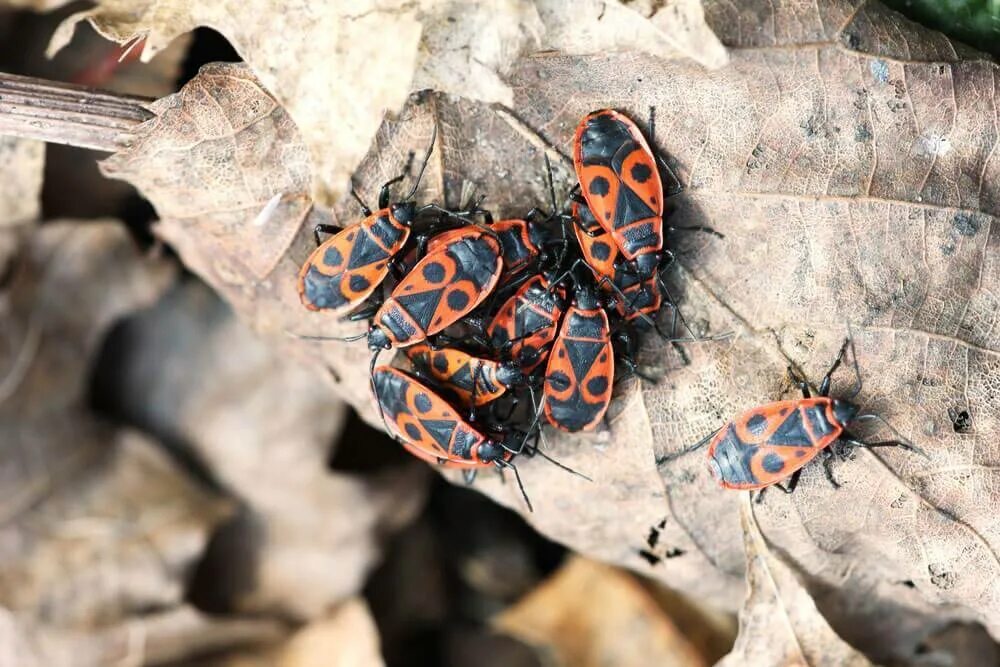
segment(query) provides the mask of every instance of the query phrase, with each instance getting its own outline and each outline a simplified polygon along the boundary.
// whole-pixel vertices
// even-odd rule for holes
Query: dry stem
[[[70,84],[8,74],[0,72],[0,135],[10,135],[108,152],[117,151],[129,142],[134,127],[154,115],[145,107],[152,100],[96,90]]]

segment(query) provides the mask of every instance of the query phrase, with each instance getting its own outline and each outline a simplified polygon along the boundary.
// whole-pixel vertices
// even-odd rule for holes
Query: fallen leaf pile
[[[16,330],[7,366],[17,369],[17,349],[31,351],[30,369],[17,373],[18,392],[0,392],[0,508],[0,634],[31,639],[13,644],[26,664],[50,664],[57,652],[105,651],[121,638],[117,660],[133,649],[126,620],[135,609],[157,609],[141,630],[147,651],[177,623],[196,627],[207,645],[237,645],[244,633],[283,637],[289,628],[264,618],[313,622],[265,664],[308,665],[294,647],[374,634],[358,594],[391,534],[419,512],[427,482],[421,466],[368,475],[329,472],[323,460],[350,407],[377,426],[367,390],[369,355],[363,343],[304,342],[287,334],[342,336],[362,329],[300,306],[294,276],[313,247],[314,225],[357,221],[359,207],[345,193],[350,175],[366,201],[439,131],[417,198],[456,207],[476,191],[502,216],[548,204],[543,154],[552,158],[559,198],[574,184],[568,153],[578,118],[599,107],[617,107],[648,128],[685,189],[668,202],[672,224],[712,226],[726,238],[677,233],[668,238],[679,259],[669,285],[692,329],[733,337],[675,348],[648,339],[639,358],[661,381],[620,383],[604,430],[588,435],[546,434],[548,454],[594,480],[580,479],[537,457],[518,464],[535,512],[528,513],[514,483],[482,474],[472,487],[520,513],[542,535],[590,558],[631,569],[717,608],[740,612],[740,638],[722,665],[816,665],[921,664],[932,635],[978,623],[1000,639],[1000,274],[1000,97],[996,62],[873,2],[845,0],[803,4],[792,0],[609,2],[546,0],[302,3],[101,0],[57,29],[50,49],[63,47],[82,18],[119,44],[142,38],[145,59],[197,26],[213,27],[228,39],[246,63],[209,63],[179,91],[149,104],[154,117],[136,128],[130,144],[101,163],[103,174],[132,183],[157,210],[154,234],[233,309],[205,312],[203,288],[175,281],[164,259],[141,258],[110,221],[81,228],[52,223],[27,235],[22,226],[38,216],[40,145],[0,137],[0,174],[15,160],[21,176],[0,181],[0,227],[21,224],[19,235],[3,237],[16,268],[3,305]],[[760,505],[714,485],[701,453],[668,458],[752,405],[797,396],[787,366],[818,382],[851,327],[864,388],[858,399],[928,453],[928,460],[894,449],[860,451],[834,468],[839,490],[809,466],[793,496],[770,491]],[[588,589],[596,565],[574,560],[499,623],[560,664],[637,664],[590,613],[616,608],[615,624],[644,623],[645,645],[677,657],[678,632],[636,585],[598,576],[587,599],[569,596],[562,587]],[[180,455],[168,458],[146,436],[80,413],[87,366],[114,317],[150,304],[170,285],[170,296],[128,326],[174,373],[157,378],[133,361],[127,415]],[[181,583],[208,548],[207,565],[236,562],[226,620],[202,618],[180,594]],[[833,395],[852,387],[852,367],[835,374]],[[142,513],[130,517],[139,478],[144,480]],[[872,425],[859,432],[869,440],[892,437]],[[116,580],[105,581],[104,559],[115,559]],[[188,458],[205,481],[177,469]],[[96,580],[104,595],[77,599]],[[224,525],[231,541],[207,539]],[[113,540],[132,547],[106,553]],[[248,350],[230,363],[228,349]]]

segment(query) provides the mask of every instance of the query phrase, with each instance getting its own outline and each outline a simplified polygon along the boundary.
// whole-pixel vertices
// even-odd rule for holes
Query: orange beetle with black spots
[[[577,286],[573,303],[566,311],[548,358],[543,395],[544,413],[550,423],[562,431],[575,432],[594,429],[604,416],[610,404],[615,366],[613,349],[608,318],[594,290],[585,286]]]
[[[436,133],[436,125],[423,163],[411,189],[400,203],[389,204],[390,186],[405,178],[405,174],[392,179],[381,186],[378,201],[378,210],[372,212],[352,189],[352,195],[358,200],[365,218],[359,223],[340,230],[333,225],[318,224],[313,231],[317,246],[299,270],[297,285],[301,301],[306,308],[315,311],[328,309],[340,314],[349,311],[370,297],[386,278],[391,266],[410,238],[411,227],[418,212],[415,204],[410,200],[416,191],[433,150]],[[320,232],[333,233],[326,241],[320,241]]]
[[[582,119],[576,130],[573,145],[573,160],[584,198],[595,219],[611,236],[626,259],[632,261],[640,254],[657,253],[663,248],[663,187],[654,155],[642,133],[632,120],[617,111],[606,109],[590,113]]]
[[[488,437],[475,428],[452,406],[433,390],[411,375],[390,366],[379,366],[372,372],[372,385],[377,406],[391,435],[398,439],[409,452],[425,461],[452,468],[481,468],[509,461],[513,455],[501,441]]]
[[[819,396],[812,397],[808,382],[796,375],[792,368],[787,369],[801,389],[804,398],[773,402],[745,411],[699,442],[663,459],[668,460],[708,444],[708,463],[710,472],[722,487],[741,490],[762,489],[774,485],[789,493],[794,490],[804,466],[823,453],[826,476],[833,486],[840,487],[832,475],[831,465],[836,455],[843,458],[848,450],[854,447],[899,447],[925,455],[920,449],[902,439],[874,442],[862,442],[847,430],[849,425],[867,419],[876,419],[889,426],[880,416],[872,414],[859,415],[860,407],[852,401],[861,389],[861,377],[855,356],[854,364],[857,375],[855,387],[847,398],[830,398],[829,394],[832,375],[840,365],[850,342],[848,338],[819,386]],[[779,484],[787,478],[789,482],[787,487]]]
[[[404,347],[418,343],[457,322],[479,305],[492,292],[500,276],[503,264],[497,239],[479,230],[472,230],[428,252],[395,287],[390,295],[375,314],[368,338],[369,347],[374,350]]]
[[[381,207],[373,213],[369,211],[360,223],[346,228],[319,244],[303,265],[298,276],[298,290],[302,303],[310,310],[330,309],[338,313],[347,312],[367,299],[385,279],[390,269],[390,264],[408,241],[416,206],[410,201]]]
[[[477,211],[485,214],[488,220],[487,225],[496,235],[501,245],[505,278],[516,275],[536,261],[542,253],[542,247],[545,242],[545,237],[539,224],[525,219],[507,219],[495,221],[485,211]],[[441,233],[431,239],[427,247],[429,252],[469,233],[470,227],[462,227]]]
[[[486,328],[487,336],[493,348],[500,351],[503,357],[512,359],[524,373],[530,373],[545,361],[547,350],[555,338],[566,303],[565,290],[560,286],[550,289],[549,277],[540,273],[522,284],[512,296],[504,302]]]
[[[405,348],[405,354],[419,371],[428,375],[455,394],[463,405],[480,407],[498,399],[512,388],[525,383],[526,379],[517,364],[512,362],[503,362],[482,358],[453,347],[444,347],[436,349],[424,342]]]

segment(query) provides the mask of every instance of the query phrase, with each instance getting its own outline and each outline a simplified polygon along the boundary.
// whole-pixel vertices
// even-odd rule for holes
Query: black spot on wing
[[[434,370],[440,373],[445,373],[448,371],[449,365],[447,358],[443,353],[434,354],[432,363]]]
[[[603,198],[603,197],[607,196],[610,191],[610,183],[604,176],[597,176],[591,180],[587,191],[592,195]]]
[[[446,303],[451,310],[456,312],[463,311],[468,306],[470,299],[468,295],[461,289],[452,289],[446,298]]]
[[[762,467],[766,472],[774,474],[780,473],[785,468],[785,462],[782,457],[775,453],[772,452],[765,455],[762,461]]]
[[[343,257],[339,249],[336,246],[332,245],[325,250],[323,257],[323,263],[328,266],[333,267],[339,266],[343,261]]]
[[[332,276],[324,275],[311,265],[303,280],[303,293],[306,300],[318,308],[337,308],[348,303],[341,289],[341,283],[344,273],[339,273]]]
[[[759,436],[763,434],[767,428],[768,420],[763,414],[755,413],[747,420],[746,426],[747,430],[754,435]]]
[[[608,260],[611,253],[611,248],[609,244],[604,241],[595,241],[590,246],[590,251],[593,257],[598,260],[603,262]]]
[[[595,376],[588,381],[586,387],[588,392],[594,395],[601,395],[607,390],[608,384],[608,380],[606,376]]]
[[[630,173],[632,179],[639,183],[644,183],[652,176],[652,171],[648,165],[642,162],[633,164]]]
[[[422,269],[422,276],[429,282],[434,285],[438,284],[445,278],[445,270],[443,265],[440,262],[432,261],[424,265]]]
[[[349,280],[349,287],[354,292],[360,292],[370,287],[371,283],[365,276],[358,274],[352,274]]]
[[[433,406],[433,403],[431,399],[427,394],[420,392],[414,397],[414,404],[418,412],[422,414],[425,414],[431,410]]]
[[[411,422],[405,424],[404,430],[406,435],[414,442],[419,442],[422,438],[422,434],[418,427]]]

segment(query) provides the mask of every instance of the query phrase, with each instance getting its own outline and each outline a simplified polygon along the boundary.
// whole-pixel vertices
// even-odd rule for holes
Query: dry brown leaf
[[[723,67],[728,61],[725,48],[705,21],[701,0],[673,0],[669,2],[635,1],[626,4],[615,0],[536,0],[538,11],[545,26],[545,47],[567,54],[582,55],[621,51],[639,52],[663,58],[689,57],[707,68]]]
[[[37,626],[16,617],[0,608],[0,667],[105,667],[109,665],[176,665],[178,660],[191,664],[187,659],[193,655],[219,652],[236,646],[249,647],[276,641],[285,634],[281,624],[272,620],[253,618],[212,618],[187,605],[182,605],[170,610],[146,614],[95,630],[71,630]]]
[[[144,425],[167,441],[189,443],[194,456],[211,470],[215,478],[246,505],[243,513],[216,542],[215,566],[233,592],[232,605],[241,611],[278,613],[300,619],[314,618],[361,589],[371,568],[378,564],[385,535],[410,520],[422,506],[428,471],[419,465],[386,474],[364,477],[328,471],[329,450],[347,418],[347,408],[324,381],[325,372],[287,361],[236,321],[230,310],[200,283],[188,282],[153,309],[132,320],[122,334],[132,348],[116,360],[123,403],[130,420]]]
[[[687,55],[716,68],[725,63],[725,50],[707,27],[698,0],[678,0],[656,10],[644,6],[649,19],[616,1],[590,2],[582,9],[575,0],[495,0],[473,3],[445,0],[333,3],[314,0],[291,5],[273,0],[233,2],[200,2],[193,0],[103,0],[97,7],[72,15],[57,29],[47,50],[52,55],[68,43],[78,22],[87,19],[100,34],[123,45],[145,36],[142,59],[147,60],[177,37],[199,26],[208,26],[224,34],[296,122],[313,165],[311,194],[325,204],[347,191],[348,178],[367,149],[385,111],[398,111],[411,90],[430,88],[474,99],[511,105],[513,95],[506,78],[518,57],[548,47],[579,53],[593,53],[634,47],[656,55]]]
[[[36,220],[40,212],[40,198],[44,160],[45,143],[7,136],[0,136],[0,228]]]
[[[288,641],[277,661],[277,667],[380,667],[384,664],[380,652],[378,632],[367,605],[362,599],[356,598],[346,602],[327,617],[314,622],[299,631]]]
[[[20,9],[29,9],[40,12],[54,10],[67,4],[72,0],[3,0],[0,5]]]
[[[37,230],[27,242],[7,293],[6,333],[10,334],[14,372],[5,364],[4,390],[0,404],[0,622],[5,665],[101,665],[130,656],[136,649],[156,656],[157,637],[187,633],[186,651],[203,641],[229,644],[235,628],[200,618],[184,605],[185,585],[214,525],[228,514],[232,506],[197,483],[145,437],[117,429],[91,414],[84,401],[91,361],[109,326],[121,316],[154,300],[177,273],[168,262],[141,258],[121,223],[107,221],[89,224],[55,222]],[[253,636],[264,636],[272,624],[252,624]],[[177,649],[159,645],[174,656]]]
[[[537,647],[547,664],[577,667],[594,667],[612,665],[623,667],[652,665],[694,667],[706,664],[644,589],[628,576],[613,568],[581,558],[573,558],[547,581],[495,620],[497,628]]]
[[[744,535],[747,563],[747,596],[740,613],[740,629],[733,651],[718,663],[716,667],[869,667],[873,664],[838,637],[823,618],[810,594],[799,582],[793,573],[768,547],[756,523],[748,493],[743,495],[740,510],[740,522]]]
[[[731,341],[687,347],[692,364],[650,339],[642,359],[665,374],[659,386],[621,385],[605,433],[558,439],[549,445],[559,460],[599,479],[590,485],[540,460],[522,461],[521,472],[537,510],[529,519],[547,535],[580,551],[638,569],[715,604],[736,609],[744,563],[734,494],[713,485],[700,453],[656,467],[656,459],[708,434],[739,410],[795,393],[783,373],[790,362],[816,380],[826,369],[852,321],[866,386],[861,399],[930,453],[929,463],[900,451],[863,452],[837,469],[844,488],[833,492],[816,469],[807,470],[796,496],[773,495],[759,510],[762,531],[801,573],[837,632],[878,659],[911,655],[922,636],[952,619],[979,620],[1000,636],[1000,527],[991,508],[999,451],[991,435],[997,428],[997,284],[1000,278],[994,217],[1000,208],[1000,177],[994,63],[973,57],[873,3],[833,2],[807,7],[794,2],[710,3],[705,14],[730,51],[730,67],[708,73],[692,62],[618,53],[581,57],[549,55],[523,59],[511,76],[520,123],[481,104],[432,95],[417,96],[396,122],[385,124],[357,175],[359,189],[369,200],[380,183],[399,172],[408,151],[422,152],[434,121],[442,128],[421,197],[458,205],[464,186],[476,186],[502,214],[519,213],[547,201],[539,146],[567,151],[577,119],[594,108],[613,105],[642,121],[655,105],[657,137],[688,190],[672,202],[676,224],[709,224],[727,235],[723,242],[692,235],[674,240],[681,259],[674,286],[695,329],[738,332]],[[341,335],[349,330],[325,314],[306,313],[296,301],[294,274],[311,247],[309,229],[331,215],[315,208],[306,222],[278,214],[276,236],[293,239],[263,280],[249,270],[225,271],[256,250],[248,215],[211,241],[210,225],[164,217],[161,234],[259,331]],[[340,395],[372,418],[366,386],[368,356],[363,345],[289,344],[289,353],[321,359],[338,374]],[[192,174],[208,174],[225,156],[173,147],[172,157]],[[505,503],[522,506],[514,484],[500,485],[490,474],[475,485]],[[190,201],[207,202],[225,179],[216,174],[184,192]],[[241,103],[220,78],[212,92],[220,105]],[[147,179],[144,191],[161,211],[174,205]],[[972,427],[955,426],[947,409],[969,412]],[[358,212],[344,203],[334,218],[347,224]],[[143,174],[117,168],[116,175],[142,182]],[[136,160],[134,151],[115,157],[116,165]],[[768,30],[744,29],[750,17]],[[179,117],[193,111],[173,100]],[[850,386],[846,371],[835,387]],[[569,186],[560,167],[560,191]]]
[[[397,109],[406,98],[413,75],[421,29],[414,6],[403,0],[354,2],[346,4],[314,1],[290,4],[273,0],[256,0],[233,2],[202,2],[194,0],[107,0],[96,7],[71,16],[54,34],[48,52],[54,53],[67,44],[77,23],[85,18],[104,36],[123,45],[144,35],[143,60],[147,60],[175,38],[200,26],[209,26],[224,35],[297,121],[314,166],[313,182],[305,184],[321,196],[343,193],[353,166],[364,153],[385,109]],[[380,39],[379,35],[391,35],[392,39]]]

